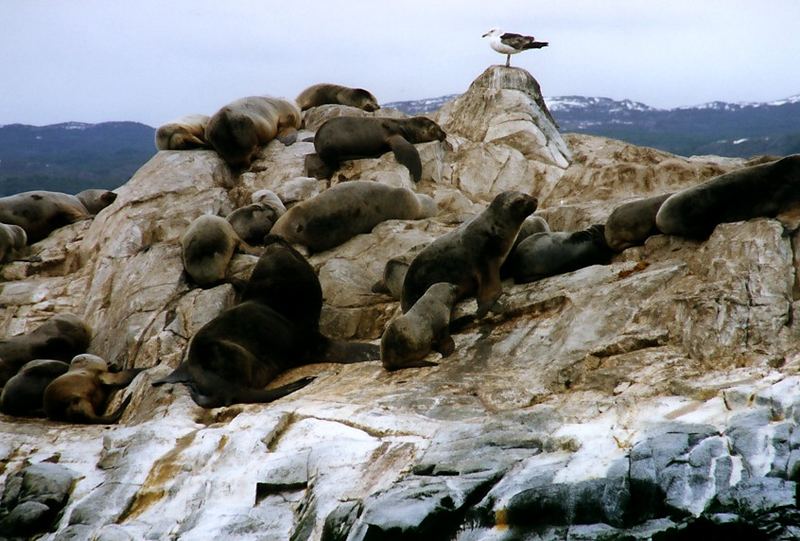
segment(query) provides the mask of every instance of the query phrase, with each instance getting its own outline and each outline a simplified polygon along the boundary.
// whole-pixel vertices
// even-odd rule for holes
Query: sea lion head
[[[70,370],[85,369],[100,371],[108,371],[108,365],[104,359],[96,355],[90,354],[80,354],[73,358],[70,363]]]
[[[353,90],[353,94],[356,99],[359,108],[368,112],[373,112],[380,109],[380,107],[375,96],[365,89],[357,88]]]
[[[419,116],[410,118],[409,121],[415,133],[414,141],[419,142],[444,141],[447,135],[441,127],[437,123],[430,119],[422,116]]]
[[[489,209],[496,214],[501,214],[507,216],[513,221],[521,223],[524,219],[535,211],[539,201],[533,196],[516,191],[505,191],[496,196],[490,205]]]

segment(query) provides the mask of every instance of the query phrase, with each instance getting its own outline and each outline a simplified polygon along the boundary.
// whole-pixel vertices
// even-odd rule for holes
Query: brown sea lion
[[[414,304],[408,312],[391,321],[381,337],[381,359],[384,367],[388,370],[416,367],[436,366],[437,364],[423,359],[433,350],[437,350],[444,358],[455,350],[455,344],[450,334],[449,327],[452,310],[458,296],[458,285],[441,282],[432,285]]]
[[[259,252],[240,239],[230,222],[223,218],[212,215],[202,215],[194,220],[189,226],[181,239],[182,255],[185,271],[195,284],[205,288],[215,286],[225,279],[228,266],[233,255],[237,249],[253,254]]]
[[[322,306],[322,290],[315,272],[305,258],[279,237],[269,237],[265,250],[254,269],[243,295],[243,302],[223,312],[199,330],[191,341],[187,358],[173,373],[152,384],[185,383],[190,386],[192,397],[199,406],[216,407],[239,403],[261,403],[273,401],[307,385],[314,378],[306,378],[272,389],[263,388],[280,373],[289,368],[315,362],[334,362],[345,363],[362,362],[379,358],[379,350],[375,345],[334,341],[319,333],[319,317]]]
[[[594,225],[584,230],[575,232],[545,232],[533,234],[521,242],[513,252],[509,254],[505,264],[508,268],[508,272],[514,279],[516,283],[524,283],[555,275],[573,271],[588,266],[598,264],[607,264],[613,254],[605,241],[603,225]]]
[[[240,239],[251,245],[257,245],[262,243],[264,239],[280,216],[274,207],[261,203],[252,203],[252,204],[241,207],[230,213],[226,218]]]
[[[294,104],[282,99],[260,96],[253,96],[237,100],[223,107],[211,117],[206,128],[205,137],[221,157],[234,169],[245,169],[249,167],[253,157],[261,147],[276,138],[286,145],[290,145],[296,140],[297,130],[301,124],[301,113]]]
[[[664,201],[656,216],[656,226],[662,233],[698,239],[707,238],[718,224],[746,220],[757,217],[772,217],[785,210],[800,203],[800,154],[795,154],[770,163],[752,166],[718,176],[696,186],[677,192]]]
[[[187,150],[207,148],[211,146],[206,139],[205,133],[210,117],[206,115],[198,114],[186,115],[162,125],[156,130],[155,137],[155,145],[158,150]]]
[[[327,170],[316,170],[318,175],[330,175],[337,170],[342,161],[363,158],[376,158],[392,150],[397,161],[408,169],[414,182],[420,181],[422,167],[419,153],[413,144],[434,141],[444,141],[447,135],[435,122],[425,117],[418,116],[406,119],[400,119],[376,117],[338,117],[327,120],[318,130],[314,138],[314,144],[317,156]]]
[[[273,226],[271,233],[282,237],[293,243],[303,244],[314,252],[323,251],[342,244],[356,235],[370,232],[377,224],[390,219],[413,220],[427,218],[436,214],[437,206],[431,197],[405,188],[396,188],[373,181],[351,181],[338,184],[307,200],[300,202],[289,209]]]
[[[56,229],[91,217],[90,213],[76,196],[59,192],[41,191],[30,191],[0,198],[0,222],[8,224],[18,225],[24,229],[29,243],[34,243],[46,237]]]
[[[108,206],[109,206],[117,199],[117,194],[111,191],[103,189],[87,189],[76,194],[76,196],[81,202],[90,214],[95,215]]]
[[[615,208],[606,221],[604,233],[607,246],[616,252],[620,252],[632,246],[642,245],[648,237],[659,233],[656,224],[656,215],[660,207],[667,198],[671,196],[671,193],[660,195],[629,202]]]
[[[386,294],[398,300],[402,298],[402,289],[405,276],[412,261],[429,243],[414,246],[403,254],[390,258],[384,267],[382,278],[372,286],[371,291],[374,293]]]
[[[57,377],[67,372],[69,364],[63,361],[38,359],[29,362],[22,366],[18,373],[9,379],[4,386],[0,395],[0,411],[9,415],[24,417],[44,417],[43,398],[45,388]]]
[[[89,326],[76,316],[71,314],[60,314],[52,317],[29,333],[14,336],[0,340],[0,388],[24,365],[31,360],[40,359],[51,359],[68,361],[78,354],[85,352],[89,345],[92,332]]]
[[[82,354],[73,358],[66,373],[55,378],[45,389],[43,399],[44,410],[47,417],[52,420],[76,423],[99,424],[109,424],[116,423],[122,415],[130,400],[130,396],[113,412],[107,415],[101,415],[106,407],[111,392],[115,389],[127,386],[142,369],[133,369],[110,373],[106,361],[96,355]]]
[[[459,290],[458,299],[472,295],[476,295],[478,307],[476,317],[482,317],[488,312],[502,292],[500,268],[512,247],[524,219],[536,209],[537,201],[535,197],[514,191],[507,191],[496,196],[488,208],[468,222],[435,240],[418,254],[411,263],[404,279],[401,304],[406,313],[433,283],[447,282],[458,285]]]
[[[313,85],[307,88],[299,94],[295,101],[302,111],[325,104],[337,104],[355,107],[370,112],[380,109],[377,100],[374,95],[362,88],[352,88],[334,84],[322,83]]]
[[[0,223],[0,263],[10,262],[21,254],[27,243],[27,236],[24,229],[17,225]]]

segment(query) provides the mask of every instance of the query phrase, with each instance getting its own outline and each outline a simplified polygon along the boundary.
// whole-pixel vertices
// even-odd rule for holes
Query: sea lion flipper
[[[205,395],[200,393],[194,385],[190,385],[190,394],[195,403],[204,408],[210,408],[227,406],[236,403],[268,403],[283,397],[304,387],[314,381],[315,376],[307,376],[288,384],[273,389],[229,388],[213,395]]]
[[[115,411],[108,415],[97,418],[91,421],[94,423],[101,424],[113,424],[117,423],[122,416],[125,410],[131,401],[132,395],[129,394]]]
[[[388,371],[395,371],[403,369],[411,368],[434,367],[438,366],[438,363],[432,362],[421,359],[414,361],[404,361],[403,365],[395,366],[388,366],[384,363],[384,368]]]
[[[377,345],[359,342],[347,342],[331,340],[316,360],[319,362],[334,362],[343,364],[347,364],[372,361],[380,359],[380,347]]]
[[[185,363],[181,363],[172,373],[158,380],[153,381],[151,385],[154,386],[158,386],[169,383],[188,383],[192,382],[192,378],[188,370],[188,365]]]
[[[494,305],[502,292],[502,288],[499,273],[499,268],[493,271],[487,267],[480,277],[478,290],[476,296],[477,303],[478,307],[476,313],[477,318],[481,318],[487,314]]]
[[[298,134],[297,128],[292,127],[286,127],[281,129],[278,133],[276,138],[282,143],[286,146],[289,146],[296,142]]]
[[[403,137],[400,135],[393,135],[387,138],[387,142],[394,154],[397,162],[405,166],[409,171],[414,182],[418,182],[421,178],[422,168],[421,161],[417,149]]]
[[[373,284],[371,288],[371,292],[378,294],[382,294],[391,295],[391,293],[383,279],[381,279]]]
[[[101,383],[105,385],[117,387],[127,386],[138,374],[144,370],[143,368],[135,368],[133,369],[124,370],[117,372],[108,372],[101,374],[98,376]]]
[[[442,357],[446,357],[452,354],[455,350],[455,343],[452,337],[448,334],[440,339],[434,346],[434,349],[442,355]]]

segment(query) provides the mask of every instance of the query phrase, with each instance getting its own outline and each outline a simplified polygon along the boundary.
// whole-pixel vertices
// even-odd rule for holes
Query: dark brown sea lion
[[[52,420],[76,423],[99,424],[109,424],[116,423],[122,415],[130,400],[130,396],[113,412],[107,415],[101,415],[106,407],[111,392],[115,389],[127,386],[142,369],[133,369],[110,373],[106,361],[96,355],[82,354],[73,358],[66,373],[55,378],[46,388],[44,392],[43,403],[46,416]]]
[[[85,352],[89,345],[91,338],[91,329],[77,316],[70,314],[60,314],[52,317],[29,333],[10,337],[0,340],[0,388],[24,365],[31,360],[40,359],[51,359],[69,361],[76,355]]]
[[[435,141],[444,141],[447,135],[435,122],[425,117],[418,116],[406,119],[399,119],[376,117],[338,117],[327,120],[318,130],[314,138],[314,144],[317,155],[328,170],[328,177],[337,170],[341,162],[346,160],[366,158],[376,158],[392,150],[397,161],[408,169],[415,183],[420,180],[422,169],[421,160],[414,144]]]
[[[290,145],[296,140],[297,130],[301,124],[301,113],[294,104],[282,99],[260,96],[253,96],[237,100],[223,107],[210,118],[205,133],[205,138],[230,167],[236,169],[245,169],[249,167],[253,157],[261,147],[276,138],[286,145]]]
[[[282,237],[293,243],[303,244],[314,252],[324,251],[339,245],[359,234],[368,233],[378,224],[389,219],[413,220],[427,218],[436,214],[437,206],[431,197],[405,188],[398,188],[371,181],[350,181],[338,184],[309,199],[293,205],[274,225],[270,233]]]
[[[340,104],[355,107],[370,112],[380,109],[377,100],[374,95],[362,88],[352,88],[334,84],[322,83],[313,85],[307,88],[299,94],[295,101],[302,111],[325,104]]]
[[[436,350],[445,358],[455,350],[455,344],[450,334],[449,327],[452,310],[458,295],[458,286],[448,283],[437,283],[430,286],[423,296],[418,299],[408,312],[391,321],[381,337],[381,359],[384,367],[388,370],[416,367],[436,366],[436,363],[423,360],[431,351]]]
[[[523,220],[536,209],[537,201],[535,197],[514,191],[508,191],[498,194],[486,210],[465,224],[435,240],[418,254],[411,263],[404,279],[401,304],[404,312],[408,311],[430,286],[437,282],[447,282],[458,285],[459,290],[458,299],[475,294],[478,303],[477,316],[481,317],[488,312],[502,292],[500,268],[512,247]]]
[[[0,395],[0,411],[9,415],[25,417],[44,417],[43,400],[45,388],[57,377],[67,372],[69,364],[63,361],[38,359],[26,363],[4,386]]]
[[[546,277],[573,271],[590,265],[607,263],[613,254],[605,242],[603,225],[593,225],[585,230],[574,232],[546,232],[533,234],[521,242],[509,256],[506,262],[509,274],[513,277],[516,283],[530,282]]]
[[[718,176],[698,185],[676,193],[664,201],[656,216],[656,225],[662,233],[700,239],[708,237],[718,224],[760,217],[772,217],[800,202],[800,153],[769,163],[745,168]]]
[[[92,217],[83,204],[76,196],[59,192],[39,191],[30,191],[0,198],[0,222],[8,224],[18,225],[24,229],[29,243],[34,243],[46,237],[54,230],[81,220]]]
[[[206,139],[205,133],[210,117],[206,115],[198,114],[186,115],[162,125],[156,130],[155,139],[155,145],[158,150],[187,150],[207,148],[211,146]]]
[[[263,388],[285,369],[315,362],[331,362],[350,363],[379,359],[379,348],[370,344],[335,342],[319,333],[319,320],[322,304],[322,291],[316,274],[305,258],[280,238],[269,237],[265,251],[254,269],[243,295],[244,302],[226,310],[199,330],[190,343],[187,359],[173,373],[153,384],[185,383],[190,386],[192,397],[199,406],[216,407],[239,403],[261,403],[273,401],[307,385],[314,378],[306,378],[272,389]]]

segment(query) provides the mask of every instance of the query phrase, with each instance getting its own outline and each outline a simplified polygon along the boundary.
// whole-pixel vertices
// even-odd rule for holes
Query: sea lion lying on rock
[[[656,225],[662,233],[698,239],[707,238],[718,224],[760,217],[772,217],[800,202],[800,153],[765,164],[745,168],[718,176],[696,186],[677,192],[663,202],[656,216]]]
[[[27,235],[22,227],[17,225],[0,223],[0,263],[10,262],[19,256],[27,244]]]
[[[418,254],[410,264],[403,283],[401,306],[404,312],[408,311],[430,286],[437,282],[447,282],[458,285],[458,299],[472,295],[476,295],[478,306],[476,317],[483,317],[493,305],[502,292],[500,268],[512,247],[524,219],[536,210],[537,198],[515,191],[507,191],[496,196],[488,208],[468,222],[435,240]]]
[[[425,117],[418,116],[406,119],[400,119],[376,117],[338,117],[327,120],[317,131],[314,138],[314,144],[317,155],[322,164],[316,163],[312,160],[307,161],[307,168],[320,178],[329,178],[338,169],[341,161],[365,158],[376,158],[392,150],[397,161],[408,169],[414,182],[420,181],[422,167],[419,153],[413,144],[435,141],[444,141],[447,135],[435,122]]]
[[[239,403],[263,403],[275,400],[309,384],[314,378],[306,378],[269,390],[263,388],[285,369],[315,362],[351,363],[379,359],[379,347],[369,344],[336,342],[319,333],[319,318],[322,306],[322,290],[315,272],[306,259],[282,239],[272,236],[266,239],[267,247],[254,269],[243,294],[243,302],[223,312],[199,330],[191,341],[187,358],[173,373],[152,384],[187,383],[190,387],[192,397],[201,407],[216,407]]]
[[[293,243],[303,244],[314,252],[324,251],[339,245],[361,233],[369,233],[377,224],[390,219],[413,220],[427,218],[436,214],[437,206],[431,197],[405,188],[396,188],[374,181],[350,181],[338,184],[309,199],[292,206],[273,226],[271,233],[282,237]]]
[[[8,415],[29,417],[41,417],[45,415],[43,407],[43,398],[46,387],[57,377],[67,372],[69,364],[63,361],[38,359],[26,363],[4,386],[0,395],[0,411]]]
[[[49,419],[58,421],[93,424],[112,424],[118,421],[130,401],[130,396],[113,412],[107,415],[102,415],[111,392],[115,389],[127,386],[142,369],[133,369],[110,373],[106,361],[96,355],[82,354],[72,358],[67,372],[55,378],[45,389],[43,399],[44,411]]]
[[[56,229],[91,217],[90,213],[83,204],[76,196],[59,192],[41,191],[30,191],[0,198],[0,223],[17,225],[25,229],[28,243],[34,243],[46,237]]]
[[[60,314],[52,317],[29,333],[14,336],[0,340],[0,388],[27,363],[36,359],[52,359],[66,361],[72,359],[75,355],[85,352],[91,340],[91,328],[76,316],[71,314]]]
[[[198,114],[186,115],[162,125],[156,130],[155,139],[155,145],[158,150],[187,150],[207,148],[211,146],[206,139],[205,133],[210,117],[206,115]]]
[[[112,191],[101,189],[87,189],[76,194],[76,196],[81,202],[90,214],[95,215],[105,208],[111,205],[117,199],[117,194]]]
[[[202,215],[194,220],[181,238],[182,256],[185,271],[192,281],[203,288],[215,286],[225,279],[230,261],[236,249],[255,255],[259,252],[240,239],[230,222],[223,218],[212,215]]]
[[[615,208],[608,218],[605,224],[604,234],[607,245],[616,252],[620,252],[632,246],[642,245],[648,237],[659,233],[656,223],[656,216],[663,202],[673,194],[669,193],[637,200],[627,203]]]
[[[302,91],[298,96],[295,101],[302,111],[325,104],[337,104],[355,107],[370,112],[380,109],[377,100],[374,95],[362,88],[352,88],[335,84],[323,83],[319,83],[311,86]]]

